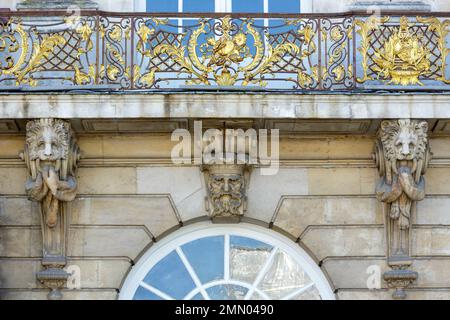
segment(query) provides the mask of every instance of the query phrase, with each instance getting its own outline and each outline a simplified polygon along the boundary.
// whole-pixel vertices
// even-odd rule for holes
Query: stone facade
[[[275,93],[203,93],[199,94],[174,93],[158,94],[0,94],[0,299],[116,299],[131,268],[152,245],[187,225],[209,220],[219,223],[249,223],[261,225],[283,235],[306,250],[325,274],[338,299],[450,299],[450,143],[448,95],[438,94],[316,94],[294,95]],[[176,129],[186,129],[192,132],[194,120],[203,120],[204,129],[230,127],[280,130],[280,169],[275,176],[261,175],[262,166],[173,164],[170,157],[174,144],[170,134]],[[342,2],[316,1],[308,7],[314,12],[346,11],[355,1]],[[131,11],[138,7],[131,1],[99,1],[99,8],[104,10]],[[444,11],[450,9],[445,1],[423,1],[432,10]],[[13,4],[0,0],[0,5],[14,9]],[[401,1],[406,6],[418,3]]]
[[[173,166],[151,154],[156,148],[161,153],[170,152],[171,144],[169,136],[160,135],[112,134],[85,134],[78,136],[78,143],[84,154],[77,174],[79,186],[78,194],[72,205],[68,241],[67,264],[81,267],[81,290],[63,290],[64,299],[115,299],[122,282],[132,264],[156,240],[190,222],[209,218],[203,202],[207,192],[203,175],[197,166],[187,167]],[[329,136],[289,137],[280,139],[284,163],[275,177],[259,176],[257,167],[252,171],[248,194],[248,206],[243,221],[258,221],[299,241],[315,258],[332,283],[339,299],[389,299],[392,293],[384,282],[381,290],[368,290],[366,269],[373,265],[380,266],[382,272],[388,270],[382,208],[375,195],[378,174],[372,154],[376,139],[375,135]],[[44,299],[48,292],[36,279],[36,273],[41,270],[42,248],[39,213],[37,205],[27,199],[24,186],[27,176],[25,165],[16,155],[23,149],[24,135],[2,135],[0,178],[1,292],[2,299]],[[445,146],[450,143],[450,137],[431,135],[430,144],[435,154],[426,175],[427,191],[425,199],[419,203],[412,217],[412,269],[420,274],[415,285],[406,289],[409,299],[450,298],[446,274],[450,260],[450,233],[447,207],[450,202],[450,190],[447,183],[450,175],[450,152]]]

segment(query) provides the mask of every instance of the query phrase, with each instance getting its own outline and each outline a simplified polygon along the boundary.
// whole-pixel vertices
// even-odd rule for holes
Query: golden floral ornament
[[[400,26],[396,32],[385,42],[383,48],[375,51],[373,60],[375,63],[374,69],[378,74],[379,77],[389,80],[388,84],[393,84],[406,86],[411,85],[424,84],[420,82],[419,77],[430,73],[430,52],[428,48],[422,45],[420,40],[417,36],[412,34],[408,18],[402,17],[400,20]]]
[[[267,86],[264,76],[272,73],[271,68],[282,59],[285,54],[290,53],[294,55],[300,54],[300,48],[292,43],[281,43],[274,47],[262,38],[260,31],[256,30],[251,19],[243,20],[241,25],[232,21],[231,16],[226,16],[217,23],[205,20],[201,20],[197,29],[193,30],[189,37],[186,51],[186,46],[163,43],[154,48],[153,56],[166,55],[181,67],[180,73],[187,73],[189,77],[187,84],[200,85],[211,85],[212,79],[218,86],[233,86],[240,80],[242,85],[257,84],[261,86]],[[209,37],[201,43],[200,36],[209,34],[213,32],[215,36]],[[249,43],[253,43],[254,53],[250,53]],[[304,37],[311,37],[310,33],[306,33]]]

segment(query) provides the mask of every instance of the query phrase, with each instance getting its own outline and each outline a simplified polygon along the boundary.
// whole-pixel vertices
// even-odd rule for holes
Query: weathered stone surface
[[[97,9],[99,5],[95,2],[90,0],[26,0],[18,3],[17,5],[17,9],[28,10],[62,9],[66,9],[72,6],[76,6],[82,9]]]
[[[429,168],[426,173],[425,177],[426,181],[426,186],[427,190],[426,191],[427,195],[440,194],[450,195],[450,168]]]
[[[375,183],[378,176],[375,169],[367,168],[310,168],[308,171],[308,177],[309,195],[366,195],[374,193]]]
[[[382,281],[382,276],[384,271],[388,270],[386,263],[386,260],[381,257],[379,258],[353,258],[329,259],[325,260],[322,266],[327,272],[335,287],[340,290],[341,288],[368,289],[368,285],[372,286],[376,285],[377,277],[382,289],[386,287],[384,281]]]
[[[69,258],[67,266],[78,266],[80,269],[81,291],[85,289],[119,289],[122,281],[130,266],[130,262],[124,258],[95,260],[83,259],[77,259]],[[36,279],[36,272],[40,270],[40,259],[8,259],[2,258],[0,261],[0,289],[10,288],[11,289],[22,289],[43,288]],[[77,292],[70,290],[64,290],[67,292]],[[44,298],[49,293],[46,290]],[[4,291],[0,291],[0,295],[4,294]],[[100,296],[95,299],[101,299]]]
[[[170,134],[161,134],[156,136],[146,135],[135,136],[131,135],[117,136],[110,137],[108,136],[103,137],[103,148],[104,156],[113,158],[117,157],[142,158],[170,158],[170,153],[173,146],[177,143],[171,142],[171,138]],[[127,150],[125,154],[123,150]]]
[[[157,94],[151,95],[151,99],[146,95],[46,95],[24,95],[4,95],[0,101],[0,118],[6,119],[15,118],[39,118],[43,117],[66,118],[181,118],[185,117],[196,118],[298,118],[309,119],[313,118],[332,119],[384,119],[388,118],[437,119],[450,118],[450,111],[448,107],[448,97],[441,95],[302,95],[260,95],[206,94],[202,95],[182,94],[167,95]]]
[[[450,198],[442,196],[439,197],[429,196],[422,201],[417,204],[417,211],[413,222],[420,225],[422,224],[429,225],[427,224],[437,225],[441,224],[446,225],[450,225],[450,216],[448,208],[450,208]]]
[[[69,233],[68,256],[77,257],[126,257],[132,260],[148,245],[151,243],[151,236],[143,228],[135,227],[72,227]]]
[[[78,172],[79,179],[78,183],[79,185],[78,194],[136,194],[136,169],[127,167],[111,167],[109,168],[80,168]]]
[[[145,167],[137,168],[137,194],[170,194],[179,213],[182,221],[186,221],[196,217],[207,215],[204,199],[206,195],[206,190],[204,186],[204,178],[197,165],[192,167]]]
[[[21,226],[40,225],[40,218],[36,208],[37,204],[30,201],[25,197],[10,198],[6,197],[0,197],[0,226]]]
[[[32,228],[2,227],[0,230],[0,257],[39,257],[42,255],[42,251],[41,230],[37,228]]]
[[[384,290],[373,290],[355,289],[357,290],[349,289],[343,289],[338,291],[337,295],[339,300],[388,300],[392,299],[392,291]],[[450,300],[450,290],[446,288],[440,289],[406,289],[407,297],[408,300]]]
[[[19,160],[19,154],[23,149],[24,141],[24,137],[22,136],[2,136],[2,139],[0,139],[0,158],[5,159],[14,159]]]
[[[321,159],[325,160],[334,159],[371,159],[371,155],[373,151],[373,138],[349,137],[312,137],[306,138],[303,136],[292,136],[286,137],[280,136],[280,159],[290,159],[294,160],[301,159]]]
[[[25,168],[21,168],[13,167],[9,168],[5,167],[0,167],[0,195],[25,195],[25,190],[24,183],[27,178],[27,172]]]
[[[260,169],[253,170],[250,179],[248,194],[248,208],[246,216],[252,218],[266,222],[270,222],[275,212],[277,206],[280,200],[283,195],[306,195],[308,192],[307,177],[307,173],[306,169],[292,168],[281,168],[276,175],[262,175]]]
[[[67,266],[69,268],[75,266],[80,268],[81,289],[95,289],[120,288],[121,283],[131,264],[127,259],[113,259],[89,260],[69,259]]]
[[[360,289],[340,289],[337,293],[337,298],[340,300],[392,300],[392,291],[385,289],[378,290]],[[409,298],[409,291],[408,296]]]
[[[383,224],[383,217],[381,211],[374,197],[287,197],[282,200],[274,225],[288,232],[295,237],[299,237],[302,232],[310,225],[335,225],[358,224]]]
[[[390,293],[388,297],[384,298],[384,294],[380,296],[383,291],[372,291],[367,290],[366,282],[369,275],[366,271],[369,266],[379,266],[381,273],[387,269],[386,262],[381,259],[353,259],[338,260],[334,259],[326,260],[323,265],[334,284],[339,290],[339,297],[345,299],[382,299],[391,298]],[[450,263],[450,259],[420,259],[413,262],[412,269],[420,273],[416,284],[411,288],[407,290],[409,299],[433,299],[434,296],[437,299],[449,299],[448,291]],[[382,281],[382,289],[385,286]],[[355,291],[355,294],[350,293]]]
[[[384,0],[356,0],[352,1],[348,9],[358,11],[363,11],[369,9],[374,10],[374,8],[384,11],[398,11],[402,12],[407,11],[415,11],[422,12],[431,10],[430,4],[425,1],[415,0],[417,1],[407,0],[398,0],[394,1]]]
[[[384,234],[384,230],[382,226],[364,226],[346,227],[337,226],[333,227],[312,227],[306,232],[301,240],[311,251],[319,261],[327,257],[340,256],[385,256]]]
[[[429,140],[431,149],[433,152],[433,158],[438,159],[446,158],[450,158],[450,138],[448,137],[431,137]]]
[[[426,259],[425,258],[421,259],[416,258],[413,262],[412,267],[413,270],[419,272],[419,277],[417,283],[415,287],[440,288],[446,288],[450,287],[450,260],[447,256],[442,258]]]
[[[150,231],[153,236],[157,237],[162,233],[171,228],[180,224],[177,218],[168,196],[146,196],[120,197],[85,197],[76,199],[72,205],[73,214],[71,216],[71,225],[116,225],[120,226],[131,225],[138,226],[143,225]]]
[[[439,227],[417,227],[413,229],[412,244],[413,256],[450,256],[450,227]]]
[[[117,299],[117,293],[115,289],[87,289],[83,290],[61,290],[63,296],[63,300],[113,300]],[[4,290],[0,290],[0,300],[47,300],[48,290],[32,290],[34,291],[27,290],[9,289]]]
[[[17,288],[30,289],[38,287],[41,287],[36,280],[36,274],[41,268],[40,259],[22,259],[4,258],[0,258],[0,288]],[[46,292],[48,293],[48,289]]]

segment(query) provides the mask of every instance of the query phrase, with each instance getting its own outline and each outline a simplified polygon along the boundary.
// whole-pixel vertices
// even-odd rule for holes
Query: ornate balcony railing
[[[267,15],[167,14],[111,13],[90,11],[82,12],[80,16],[65,16],[60,12],[13,12],[1,13],[0,24],[0,91],[65,90],[135,90],[158,91],[169,90],[240,89],[245,90],[324,91],[415,90],[450,90],[450,71],[447,65],[450,14],[444,13],[404,14],[387,14],[379,17],[358,13],[323,15],[295,15],[277,14]]]

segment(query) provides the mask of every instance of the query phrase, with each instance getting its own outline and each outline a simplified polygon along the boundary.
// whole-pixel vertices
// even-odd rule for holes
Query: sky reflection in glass
[[[228,235],[219,235],[200,238],[183,244],[159,261],[147,274],[143,280],[151,288],[145,288],[145,284],[140,285],[133,296],[135,300],[155,300],[163,298],[186,299],[200,300],[205,298],[202,293],[206,292],[210,299],[219,300],[260,299],[268,298],[275,299],[287,298],[292,299],[320,299],[319,292],[301,266],[289,255],[278,248],[258,240],[242,236]],[[225,250],[225,243],[229,244],[229,249]],[[225,279],[226,274],[229,274],[229,278]],[[225,252],[229,254],[225,258]]]
[[[176,252],[172,251],[169,255],[162,259],[147,275],[144,279],[144,282],[164,292],[175,299],[183,299],[185,295],[195,288],[195,285],[184,265]]]
[[[218,237],[209,237],[196,240],[182,246],[183,251],[196,273],[202,283],[206,283],[215,280],[223,279],[224,275],[224,239],[223,235]]]

